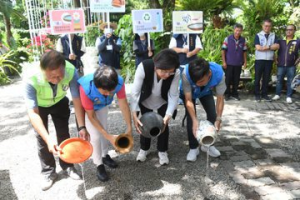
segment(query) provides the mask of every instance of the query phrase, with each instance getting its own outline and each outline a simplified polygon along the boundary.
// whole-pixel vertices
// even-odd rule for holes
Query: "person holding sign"
[[[184,101],[185,107],[187,111],[187,130],[189,142],[190,151],[187,155],[187,161],[195,162],[199,153],[199,144],[196,138],[196,133],[199,127],[199,125],[196,113],[195,102],[196,99],[199,99],[206,113],[208,121],[215,125],[217,131],[219,131],[221,126],[223,109],[224,107],[224,94],[226,90],[225,78],[222,66],[212,62],[209,62],[201,58],[199,58],[190,62],[184,69],[182,73],[182,82],[180,86],[180,94]],[[213,146],[209,146],[209,156],[216,157],[220,156],[220,152]],[[212,91],[214,87],[216,90],[217,102],[215,103]],[[201,146],[201,151],[208,152],[208,147],[206,146]]]
[[[180,70],[182,71],[185,65],[194,60],[197,58],[197,53],[202,49],[203,49],[199,36],[196,34],[188,34],[190,35],[184,34],[174,34],[170,41],[169,48],[175,50],[176,54],[177,52],[179,56],[180,66],[181,67]],[[189,41],[186,40],[189,38]]]
[[[68,123],[70,115],[69,102],[68,98],[66,97],[67,91],[70,88],[71,93],[73,100],[78,126],[79,135],[86,140],[89,140],[89,134],[85,128],[84,111],[81,105],[77,81],[78,75],[73,65],[66,60],[62,54],[53,50],[46,53],[41,57],[40,64],[40,68],[31,71],[24,75],[25,89],[25,103],[30,121],[36,132],[38,153],[42,169],[41,172],[44,178],[40,183],[42,190],[48,190],[53,184],[57,177],[55,160],[53,155],[59,155],[60,151],[59,144],[70,137]],[[72,179],[79,179],[81,178],[72,164],[67,163],[59,159],[60,166]],[[51,141],[48,130],[48,116],[51,115],[56,131],[58,145],[57,145]]]
[[[131,94],[132,95],[131,108],[135,127],[137,132],[141,134],[141,128],[142,124],[138,117],[138,112],[141,112],[142,115],[148,112],[152,112],[153,110],[157,110],[158,114],[162,116],[165,125],[164,129],[157,139],[157,147],[160,165],[165,165],[169,163],[168,153],[167,155],[169,132],[168,123],[176,109],[179,96],[178,86],[180,77],[179,64],[179,58],[176,52],[170,49],[165,49],[160,52],[152,59],[148,59],[141,62],[136,71]],[[151,139],[140,135],[140,142],[141,148],[136,159],[137,161],[144,162],[148,153],[150,147]]]
[[[56,50],[62,53],[67,61],[74,65],[80,77],[84,75],[83,70],[83,64],[81,60],[81,57],[85,54],[86,50],[86,48],[84,38],[75,34],[70,34],[70,38],[68,34],[66,34],[58,40],[56,47]],[[70,45],[69,37],[70,39],[71,37],[72,44]],[[72,46],[72,50],[71,52],[70,46]]]
[[[151,38],[150,41],[150,46],[148,43],[148,34],[142,33],[138,34],[135,34],[135,39],[133,43],[133,51],[134,51],[136,55],[135,64],[136,62],[136,67],[144,60],[152,58],[154,54],[154,42]]]
[[[104,65],[110,66],[117,70],[117,71],[120,70],[120,54],[122,42],[120,38],[114,34],[113,35],[113,31],[117,28],[117,24],[115,23],[110,23],[110,27],[108,27],[106,23],[104,23],[100,25],[100,29],[104,31],[104,34],[100,37],[97,38],[96,43],[96,48],[98,49],[99,57],[99,63],[100,67]]]
[[[86,126],[91,135],[91,143],[94,149],[92,155],[93,161],[97,166],[97,176],[100,181],[107,181],[109,178],[104,166],[104,164],[111,168],[115,168],[119,165],[113,160],[112,160],[108,153],[108,146],[109,142],[114,145],[116,137],[115,135],[111,135],[107,132],[108,106],[112,103],[115,93],[117,96],[119,105],[127,125],[127,129],[126,134],[132,134],[131,118],[129,106],[126,98],[125,85],[122,77],[118,75],[114,68],[106,66],[99,67],[94,74],[90,74],[83,77],[78,80],[80,87],[80,96],[82,104],[86,112]]]

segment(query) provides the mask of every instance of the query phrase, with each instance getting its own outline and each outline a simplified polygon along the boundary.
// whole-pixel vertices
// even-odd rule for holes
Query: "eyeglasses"
[[[161,74],[165,75],[169,75],[170,76],[175,75],[175,72],[169,72],[158,69]]]
[[[284,31],[294,31],[294,29],[287,29]]]

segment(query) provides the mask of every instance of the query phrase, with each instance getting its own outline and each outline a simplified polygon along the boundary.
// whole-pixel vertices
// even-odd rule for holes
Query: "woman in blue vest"
[[[142,33],[140,34],[135,34],[135,39],[133,43],[133,51],[134,51],[136,55],[135,64],[136,62],[136,67],[144,60],[152,58],[154,54],[154,42],[151,38],[150,41],[150,48],[148,45],[148,34]]]
[[[138,133],[141,133],[140,126],[143,126],[138,117],[138,111],[142,114],[156,110],[161,117],[162,115],[165,126],[165,130],[157,137],[157,147],[160,165],[165,165],[169,163],[169,160],[167,152],[168,148],[168,142],[169,132],[168,123],[176,109],[179,96],[178,85],[180,77],[179,64],[179,59],[177,54],[174,50],[166,49],[160,52],[151,59],[145,60],[141,62],[136,71],[133,85],[131,93],[131,109],[135,126]],[[136,160],[138,161],[145,162],[150,146],[151,139],[140,135],[140,142],[141,148]]]
[[[112,103],[115,93],[117,96],[119,105],[127,126],[126,134],[130,134],[131,136],[132,131],[130,110],[127,102],[125,90],[125,85],[122,77],[118,75],[114,68],[106,66],[97,69],[95,73],[87,75],[79,79],[77,83],[81,84],[79,89],[83,107],[85,109],[86,113],[85,121],[87,130],[90,131],[91,144],[93,145],[93,153],[92,155],[93,161],[97,166],[97,176],[100,181],[107,181],[109,178],[105,169],[104,164],[111,168],[115,168],[119,165],[113,160],[112,160],[108,153],[108,146],[109,142],[114,144],[117,135],[110,135],[107,131],[108,106]]]
[[[202,58],[198,58],[187,65],[184,70],[182,74],[182,83],[180,86],[181,98],[185,99],[184,100],[184,104],[187,112],[187,128],[190,150],[187,156],[187,161],[195,162],[199,153],[199,144],[195,136],[198,129],[199,125],[196,113],[195,102],[196,99],[199,99],[207,115],[207,120],[214,124],[218,132],[222,121],[222,116],[224,105],[224,94],[226,89],[225,78],[223,71],[221,66],[217,64],[212,62],[208,62]],[[220,152],[213,146],[210,146],[209,152],[209,156],[216,157],[220,156]],[[215,103],[212,91],[215,87],[216,91],[217,101],[216,104]],[[202,145],[201,150],[207,152],[208,148]]]

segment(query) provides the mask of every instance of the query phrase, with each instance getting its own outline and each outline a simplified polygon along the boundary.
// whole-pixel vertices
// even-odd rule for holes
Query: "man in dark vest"
[[[81,60],[81,57],[85,54],[86,50],[86,48],[84,38],[75,34],[70,34],[70,37],[72,41],[72,48],[73,52],[70,51],[70,44],[68,34],[66,34],[66,35],[59,39],[57,43],[56,50],[64,55],[65,59],[75,66],[79,76],[80,77],[84,75],[83,70],[83,64]]]
[[[225,100],[229,100],[231,96],[234,100],[240,100],[237,89],[239,89],[238,88],[242,67],[243,65],[245,69],[246,68],[247,60],[247,52],[246,54],[247,49],[246,42],[245,38],[241,36],[243,30],[243,26],[240,24],[236,24],[234,27],[234,33],[231,35],[225,38],[225,39],[222,46],[222,53],[223,67],[225,71],[226,81],[225,79],[227,90],[226,88],[225,96]],[[230,87],[232,82],[232,91]]]
[[[295,37],[296,27],[295,25],[291,24],[286,27],[286,36],[284,39],[280,39],[279,42],[278,58],[277,75],[276,94],[273,98],[273,100],[279,100],[283,83],[283,81],[286,74],[287,78],[287,91],[286,96],[287,94],[286,101],[288,103],[292,103],[292,97],[291,99],[293,92],[291,86],[292,81],[296,73],[296,67],[297,63],[296,62],[299,57],[300,44],[300,40]]]
[[[168,142],[169,132],[168,123],[176,109],[179,96],[178,86],[180,77],[179,64],[179,58],[176,52],[170,49],[166,49],[159,52],[153,59],[144,60],[138,67],[135,74],[135,77],[131,93],[132,96],[131,101],[131,108],[135,127],[138,133],[141,133],[140,127],[144,125],[139,120],[137,112],[141,112],[142,115],[157,109],[158,114],[162,116],[165,126],[165,130],[157,137],[157,147],[160,165],[165,165],[169,163],[169,160],[167,152],[168,148]],[[136,161],[145,162],[150,146],[151,139],[140,135],[140,142],[141,148]]]
[[[98,48],[99,58],[99,63],[100,67],[104,65],[110,66],[114,68],[118,71],[120,70],[120,54],[122,42],[120,38],[114,34],[113,35],[113,31],[117,28],[117,24],[115,23],[110,23],[110,28],[108,28],[108,24],[105,23],[101,24],[100,29],[104,31],[104,33],[101,37],[97,38],[96,45],[97,50]]]
[[[133,42],[133,51],[134,51],[136,55],[135,64],[136,62],[136,67],[144,60],[152,58],[154,54],[154,42],[151,38],[150,41],[150,48],[148,45],[148,34],[142,33],[140,34],[135,34],[135,39]]]

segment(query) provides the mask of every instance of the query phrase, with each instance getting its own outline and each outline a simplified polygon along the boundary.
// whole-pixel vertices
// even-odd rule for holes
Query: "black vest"
[[[140,52],[144,52],[138,55],[136,55],[136,67],[143,61],[147,59],[148,59],[152,58],[148,56],[148,41],[145,42],[145,46],[141,41],[142,40],[135,40],[134,42],[138,48],[139,53]],[[153,47],[153,40],[150,40],[150,43],[152,49]]]
[[[184,65],[189,63],[191,61],[197,58],[197,55],[195,55],[189,58],[187,58],[186,53],[178,53],[179,57],[180,65]],[[189,51],[193,51],[195,49],[196,45],[196,39],[197,35],[195,34],[189,34]],[[183,34],[179,34],[175,39],[176,39],[178,49],[179,48],[183,48],[184,44],[186,41],[184,39]]]
[[[147,99],[151,94],[154,81],[154,75],[153,77],[154,71],[154,63],[152,59],[149,59],[142,61],[144,69],[145,74],[145,78],[142,85],[140,99],[139,98],[139,103],[140,103]],[[168,78],[169,79],[163,80],[161,91],[161,96],[164,100],[168,102],[168,94],[174,75],[173,75]]]
[[[75,35],[72,41],[72,46],[73,52],[76,56],[76,60],[71,60],[67,59],[69,58],[70,50],[69,39],[67,35],[65,35],[65,36],[61,38],[61,41],[63,49],[63,54],[67,60],[71,63],[77,68],[80,67],[76,65],[78,65],[78,61],[77,60],[80,60],[81,56],[82,37]]]

